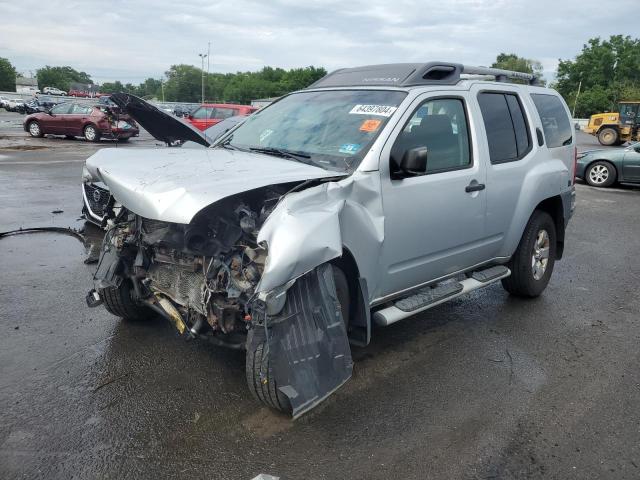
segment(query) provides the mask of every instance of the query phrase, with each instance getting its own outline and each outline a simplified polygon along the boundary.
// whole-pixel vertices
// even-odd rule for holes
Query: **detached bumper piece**
[[[273,376],[280,391],[288,397],[294,419],[310,410],[339,388],[351,377],[353,364],[346,330],[337,297],[332,268],[330,264],[324,264],[300,278],[296,282],[287,292],[287,300],[283,310],[276,316],[263,318],[263,324],[255,324],[249,334],[247,348],[254,349],[266,340]]]

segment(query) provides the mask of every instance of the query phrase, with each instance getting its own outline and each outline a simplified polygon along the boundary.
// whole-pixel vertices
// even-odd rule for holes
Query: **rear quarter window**
[[[548,148],[552,148],[569,145],[573,142],[572,131],[569,119],[563,104],[559,98],[553,95],[545,94],[530,94],[535,105],[542,122],[543,129],[546,142]]]
[[[510,92],[480,92],[478,96],[478,101],[484,122],[489,150],[491,163],[495,164],[516,161],[522,158],[531,150],[532,146],[527,120],[518,96]]]

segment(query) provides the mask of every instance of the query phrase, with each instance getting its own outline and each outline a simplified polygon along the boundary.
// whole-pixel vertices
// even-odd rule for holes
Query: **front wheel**
[[[617,176],[616,168],[610,163],[605,161],[596,161],[587,168],[585,175],[585,180],[590,186],[599,187],[609,187],[613,185]]]
[[[87,125],[84,129],[84,136],[87,141],[94,142],[98,142],[100,139],[100,134],[94,125]]]
[[[146,307],[136,304],[132,298],[132,287],[129,281],[125,280],[117,287],[108,287],[100,290],[99,293],[107,311],[113,315],[130,320],[142,320],[150,317],[153,311]]]
[[[509,293],[520,296],[533,298],[539,296],[544,290],[549,282],[554,267],[556,251],[556,231],[554,222],[550,215],[544,211],[536,210],[528,222],[517,249],[508,264],[512,274],[502,280],[502,285]]]
[[[254,346],[248,341],[246,356],[246,378],[249,389],[254,397],[260,402],[269,407],[284,413],[291,413],[292,407],[288,397],[279,389],[273,370],[268,341],[263,341]],[[345,327],[349,326],[350,307],[351,303],[347,276],[338,266],[332,265],[333,276],[337,300],[340,306]],[[306,298],[306,295],[292,294],[290,298]],[[302,288],[296,283],[290,289]],[[306,307],[314,307],[309,303]]]

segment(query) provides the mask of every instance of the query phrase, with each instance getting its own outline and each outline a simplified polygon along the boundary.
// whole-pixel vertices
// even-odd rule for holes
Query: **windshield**
[[[377,90],[338,90],[294,93],[253,114],[220,145],[243,150],[254,150],[312,164],[326,169],[342,171],[353,171],[362,160],[367,151],[405,96],[406,92]]]

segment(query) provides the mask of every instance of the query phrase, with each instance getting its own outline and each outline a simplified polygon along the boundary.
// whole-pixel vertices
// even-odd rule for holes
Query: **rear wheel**
[[[556,234],[555,223],[549,214],[543,211],[536,210],[528,222],[517,249],[508,264],[512,274],[501,281],[503,286],[510,294],[526,297],[537,297],[544,291],[550,279],[554,267],[556,251]]]
[[[92,142],[96,142],[100,140],[100,134],[94,125],[87,125],[84,129],[83,133],[86,140]]]
[[[28,128],[29,133],[32,137],[36,137],[38,138],[43,137],[43,134],[39,125],[37,121],[33,121],[29,123]]]
[[[614,184],[617,174],[615,167],[610,163],[606,161],[596,161],[587,168],[585,175],[585,181],[590,185],[596,187],[609,187]]]
[[[601,144],[605,146],[610,146],[614,145],[618,142],[619,138],[618,131],[613,128],[608,127],[602,129],[598,134],[598,139]]]
[[[129,281],[123,281],[119,287],[108,287],[100,290],[99,293],[108,312],[119,317],[132,320],[142,320],[150,317],[153,311],[146,307],[136,304],[133,300],[131,295],[132,291],[132,287]]]

